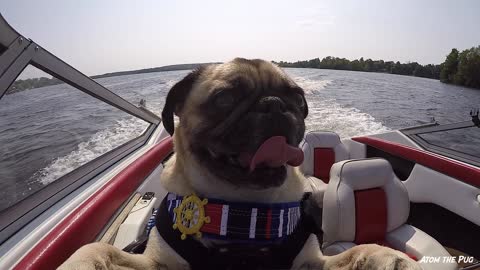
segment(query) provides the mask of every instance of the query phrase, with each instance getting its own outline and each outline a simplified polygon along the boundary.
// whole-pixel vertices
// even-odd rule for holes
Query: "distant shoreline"
[[[209,63],[200,63],[184,64],[170,65],[159,67],[143,69],[127,71],[114,72],[91,76],[92,79],[104,78],[109,77],[128,75],[135,74],[152,73],[157,72],[170,71],[185,70],[189,70],[194,69],[201,66],[211,64],[220,64],[220,62],[213,62]]]
[[[95,79],[111,77],[127,75],[149,73],[169,71],[188,70],[194,69],[198,67],[203,65],[214,64],[219,64],[219,62],[214,62],[210,63],[200,63],[184,64],[170,65],[159,67],[143,69],[127,71],[123,71],[107,73],[99,75],[90,76],[90,78]],[[64,82],[54,77],[50,78],[42,77],[41,78],[21,79],[14,82],[7,91],[7,95],[15,93],[33,89],[47,86],[56,85],[64,83]]]
[[[352,61],[345,58],[341,58],[329,56],[322,59],[316,58],[310,60],[291,62],[280,61],[280,62],[270,61],[280,67],[289,68],[306,68],[370,72],[428,78],[440,80],[441,82],[459,85],[474,88],[480,88],[480,77],[476,72],[480,67],[480,46],[465,50],[461,53],[455,49],[448,55],[445,62],[441,64],[432,64],[422,65],[416,62],[401,63],[392,61],[376,60],[360,58]],[[189,70],[197,68],[202,65],[215,64],[220,64],[220,62],[212,62],[208,63],[197,63],[170,65],[159,67],[125,71],[114,72],[91,76],[90,78],[95,79],[136,74],[151,73],[168,71]],[[42,77],[22,80],[16,80],[7,91],[7,95],[18,92],[46,86],[54,85],[63,83],[63,81],[53,78]],[[470,55],[469,59],[466,55]]]
[[[222,62],[212,62],[210,63],[200,63],[186,64],[170,65],[159,67],[135,70],[127,71],[112,72],[103,74],[90,76],[90,78],[94,79],[98,79],[112,77],[129,75],[150,73],[171,71],[190,70],[194,69],[203,65],[214,64],[219,64]],[[64,82],[60,80],[53,77],[51,78],[42,77],[40,78],[36,78],[20,80],[15,81],[6,93],[7,95],[15,93],[38,88],[48,86],[56,85],[64,83]],[[359,71],[366,72],[368,71],[346,69],[324,68],[292,65],[289,63],[287,63],[291,65],[283,65],[287,62],[279,62],[271,61],[275,64],[281,67],[286,68],[301,68],[324,69],[334,70],[353,71]],[[398,74],[381,71],[371,71],[371,72],[399,75],[414,76],[412,75],[402,74]]]
[[[340,70],[353,71],[370,72],[403,75],[435,79],[440,79],[440,77],[442,66],[433,64],[423,65],[416,62],[411,62],[403,63],[392,61],[366,59],[362,58],[353,60],[331,56],[327,56],[322,59],[316,58],[309,60],[290,62],[286,62],[282,61],[278,62],[272,61],[281,67],[294,68],[306,68],[323,69]]]

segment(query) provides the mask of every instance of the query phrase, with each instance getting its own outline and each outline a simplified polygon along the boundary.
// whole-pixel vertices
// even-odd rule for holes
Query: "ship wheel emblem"
[[[204,207],[208,202],[207,198],[202,200],[194,194],[189,196],[185,196],[180,205],[174,209],[176,215],[175,224],[173,224],[173,229],[178,229],[182,233],[181,237],[182,241],[186,239],[187,235],[194,235],[198,238],[201,238],[202,234],[200,230],[204,223],[210,223],[210,217],[206,216],[205,215]]]

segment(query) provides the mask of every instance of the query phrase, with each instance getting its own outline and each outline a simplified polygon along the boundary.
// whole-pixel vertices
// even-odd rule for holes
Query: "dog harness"
[[[300,251],[309,235],[315,232],[313,221],[304,214],[302,204],[310,194],[306,194],[300,202],[277,203],[271,204],[229,202],[216,199],[201,199],[193,194],[185,197],[169,193],[162,202],[158,210],[156,218],[156,227],[162,237],[173,249],[189,263],[192,270],[199,269],[289,269],[293,261]],[[207,247],[200,242],[198,238],[214,239],[217,244]]]
[[[197,205],[192,196],[184,197],[169,193],[167,197],[168,211],[172,221],[182,233],[182,227],[189,228],[195,228],[202,217],[200,208],[203,207],[203,219],[209,222],[204,222],[198,228],[190,231],[196,235],[200,232],[199,236],[209,238],[222,239],[232,241],[242,241],[255,240],[255,242],[271,241],[273,242],[281,240],[292,234],[298,225],[300,220],[301,214],[300,202],[265,204],[227,203],[226,201],[214,199],[208,199],[206,205]],[[185,238],[186,234],[181,234]]]

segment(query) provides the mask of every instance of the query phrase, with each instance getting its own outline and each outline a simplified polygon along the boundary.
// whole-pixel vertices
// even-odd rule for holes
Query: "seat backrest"
[[[395,175],[391,166],[388,161],[378,158],[368,159],[343,161],[335,164],[331,169],[330,182],[325,192],[323,201],[322,228],[324,235],[324,245],[327,246],[337,241],[352,242],[357,244],[370,243],[384,243],[386,233],[397,228],[406,223],[409,213],[409,199],[407,191],[404,185]]]
[[[347,149],[343,143],[342,143],[338,134],[331,132],[314,131],[306,134],[301,146],[304,153],[304,161],[300,168],[305,175],[317,177],[326,183],[329,183],[330,170],[333,164],[336,162],[349,159],[349,154]]]

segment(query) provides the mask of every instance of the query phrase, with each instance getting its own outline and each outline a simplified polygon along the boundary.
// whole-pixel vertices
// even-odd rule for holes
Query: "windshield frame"
[[[148,127],[141,135],[71,171],[27,197],[0,212],[0,245],[30,222],[62,199],[115,164],[146,144],[161,122],[161,118],[148,110],[134,105],[109,90],[44,49],[34,42],[22,36],[12,28],[0,14],[0,45],[5,49],[0,55],[0,100],[9,88],[28,65],[32,65],[37,68],[89,95],[148,123]]]
[[[404,134],[420,146],[426,150],[472,165],[480,168],[480,158],[463,152],[458,151],[454,149],[437,145],[429,142],[419,135],[444,131],[455,130],[476,127],[478,128],[473,121],[465,121],[461,122],[441,125],[435,122],[430,124],[414,127],[403,129],[399,131]]]

